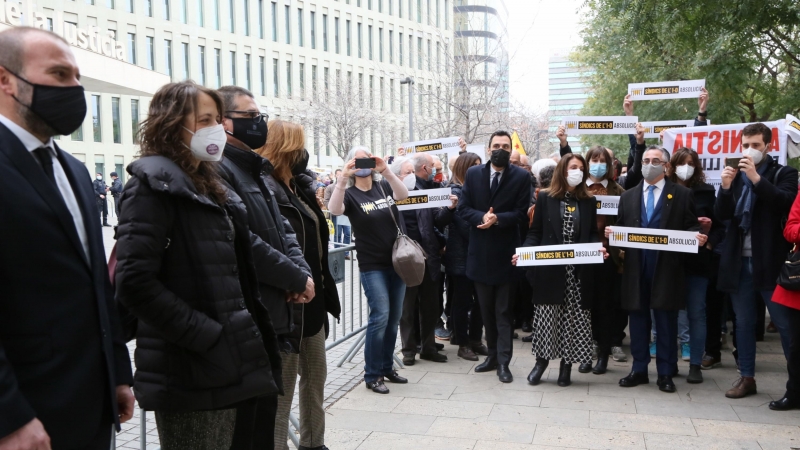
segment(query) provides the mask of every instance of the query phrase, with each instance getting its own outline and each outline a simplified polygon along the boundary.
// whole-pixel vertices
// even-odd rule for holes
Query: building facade
[[[583,105],[592,92],[585,77],[590,73],[588,69],[579,66],[569,60],[570,50],[561,50],[553,53],[549,59],[548,67],[549,73],[548,77],[549,93],[549,116],[550,120],[549,131],[554,136],[564,116],[579,115]],[[575,149],[580,148],[580,136],[568,136],[569,145]],[[558,143],[557,138],[551,138],[551,142]]]
[[[325,90],[336,81],[346,80],[363,93],[369,107],[386,114],[384,129],[369,130],[364,143],[380,155],[402,143],[408,124],[405,114],[407,90],[399,81],[410,76],[421,86],[436,72],[434,53],[446,47],[452,37],[452,0],[35,0],[0,0],[0,30],[24,24],[54,31],[72,43],[86,86],[88,114],[81,128],[72,135],[59,137],[59,145],[85,163],[91,173],[100,172],[106,179],[113,170],[125,179],[124,169],[139,152],[133,138],[139,123],[146,118],[150,96],[166,82],[190,79],[211,89],[232,84],[250,89],[260,106],[273,118],[304,122]],[[331,143],[317,135],[307,124],[306,143],[314,164],[329,169],[342,165]]]

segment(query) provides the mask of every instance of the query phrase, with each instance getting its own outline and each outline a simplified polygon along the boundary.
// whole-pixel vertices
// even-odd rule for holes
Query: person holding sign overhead
[[[650,309],[653,309],[657,332],[656,359],[658,377],[657,384],[661,391],[671,393],[677,391],[672,378],[677,372],[677,327],[678,311],[685,307],[686,280],[683,266],[685,258],[682,253],[665,250],[645,250],[627,247],[622,278],[622,307],[629,311],[631,350],[634,362],[631,373],[618,382],[621,387],[630,387],[649,383],[648,368],[651,359],[649,349],[651,322]],[[617,226],[688,231],[700,231],[691,191],[665,178],[666,171],[669,167],[669,152],[656,146],[650,146],[643,154],[641,165],[643,180],[639,185],[623,193],[619,203]],[[705,245],[707,236],[698,233],[697,238],[699,245]],[[605,235],[608,239],[613,232],[613,226],[605,228]]]
[[[533,352],[536,357],[536,364],[528,376],[528,383],[538,385],[546,370],[550,360],[561,358],[558,385],[563,387],[571,384],[571,363],[592,364],[592,335],[590,310],[594,297],[596,268],[591,265],[566,265],[538,266],[528,270],[528,280],[537,290],[535,301]],[[601,241],[597,226],[596,205],[594,199],[587,191],[585,180],[589,176],[585,161],[580,155],[570,153],[563,156],[556,168],[550,188],[539,192],[534,220],[525,240],[523,247],[591,243]],[[519,255],[513,255],[512,264],[516,265]],[[608,255],[604,247],[601,251],[606,259]]]

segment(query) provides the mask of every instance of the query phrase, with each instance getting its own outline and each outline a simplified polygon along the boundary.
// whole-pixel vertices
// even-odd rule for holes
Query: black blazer
[[[511,164],[505,169],[496,193],[492,196],[490,188],[490,163],[470,168],[467,172],[456,212],[470,227],[466,276],[476,282],[493,285],[509,282],[513,273],[511,259],[521,242],[518,227],[528,220],[527,213],[531,196],[531,184],[530,177],[526,171]],[[499,219],[495,225],[485,230],[476,228],[482,223],[483,217],[491,207]]]
[[[658,253],[654,279],[651,291],[650,309],[669,310],[679,310],[685,308],[685,273],[684,269],[685,253],[661,251]],[[693,195],[690,189],[676,184],[666,178],[661,197],[667,196],[662,201],[661,221],[658,228],[687,231],[700,231],[694,204]],[[622,308],[631,311],[640,310],[640,289],[643,249],[623,248],[625,253],[622,280]],[[641,227],[641,209],[643,194],[643,182],[622,194],[619,205],[617,226],[632,227]]]
[[[561,200],[550,197],[546,191],[540,191],[537,201],[537,206],[533,222],[522,247],[537,246],[563,245],[563,221],[561,207]],[[533,300],[535,304],[564,304],[566,281],[566,267],[563,265],[528,267],[527,277],[535,292]],[[597,209],[594,197],[578,201],[579,223],[579,234],[573,242],[578,243],[585,243],[600,242],[600,237],[597,231],[596,213]],[[595,274],[601,265],[575,265],[576,275],[580,281],[581,303],[581,309],[590,309],[594,298],[594,284]]]
[[[130,359],[123,337],[110,283],[92,182],[83,163],[56,147],[58,158],[69,180],[81,210],[89,245],[88,261],[80,241],[71,215],[58,189],[46,176],[39,164],[11,131],[0,123],[0,284],[2,291],[0,298],[0,439],[36,418],[42,421],[54,448],[86,447],[102,426],[117,422],[116,385],[132,384]]]

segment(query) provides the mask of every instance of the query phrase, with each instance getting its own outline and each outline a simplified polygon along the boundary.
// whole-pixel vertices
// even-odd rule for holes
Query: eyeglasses
[[[229,114],[234,113],[240,115],[244,117],[236,117],[239,118],[252,118],[254,123],[259,123],[263,120],[268,120],[269,116],[268,114],[255,111],[242,111],[230,110],[225,112]],[[227,118],[233,118],[228,115]]]
[[[651,159],[653,160],[647,159],[643,159],[642,162],[645,165],[651,164],[657,166],[661,165],[665,163],[665,161],[661,161],[660,159]]]

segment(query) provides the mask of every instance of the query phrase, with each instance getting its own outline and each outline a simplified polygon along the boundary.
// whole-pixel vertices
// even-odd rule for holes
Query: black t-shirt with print
[[[365,192],[354,186],[346,189],[344,199],[345,215],[349,218],[354,235],[360,271],[382,270],[392,268],[392,249],[397,236],[397,229],[391,215],[390,210],[396,219],[400,218],[393,197],[393,192],[388,182],[383,179],[380,183],[383,189],[384,197],[377,184],[373,183],[372,188]]]

